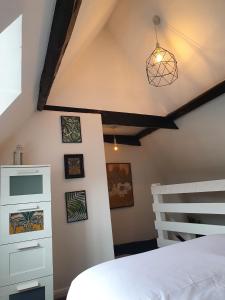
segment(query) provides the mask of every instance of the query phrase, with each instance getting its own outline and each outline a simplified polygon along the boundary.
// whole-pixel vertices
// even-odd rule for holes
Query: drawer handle
[[[28,170],[30,171],[18,171],[17,174],[20,175],[30,175],[39,173],[39,170],[32,170],[34,171]]]
[[[30,242],[32,243],[28,243],[17,245],[17,250],[24,250],[32,248],[36,248],[40,247],[40,244],[37,242]]]
[[[17,291],[21,292],[27,290],[35,288],[39,286],[39,282],[37,281],[29,281],[31,282],[22,283],[17,285],[16,287]]]
[[[32,207],[27,207],[21,208],[17,210],[19,212],[23,211],[27,211],[39,209],[39,206],[30,206]]]

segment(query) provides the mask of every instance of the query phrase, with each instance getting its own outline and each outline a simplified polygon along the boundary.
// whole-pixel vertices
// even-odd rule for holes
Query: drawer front
[[[30,240],[48,237],[51,237],[52,234],[51,229],[51,202],[42,202],[38,203],[21,204],[13,205],[1,206],[0,213],[0,245]]]
[[[39,278],[37,279],[19,283],[14,285],[7,286],[2,288],[0,288],[0,300],[53,300],[53,279],[52,275],[47,277]]]
[[[31,202],[49,201],[51,200],[50,179],[50,167],[25,167],[11,168],[1,167],[1,191],[0,204],[3,205],[25,203]]]
[[[47,239],[42,239],[25,242],[11,244],[0,246],[0,255],[1,259],[0,266],[0,286],[4,286],[9,285],[23,281],[29,280],[40,277],[48,276],[53,274],[52,261],[52,238],[45,238]]]

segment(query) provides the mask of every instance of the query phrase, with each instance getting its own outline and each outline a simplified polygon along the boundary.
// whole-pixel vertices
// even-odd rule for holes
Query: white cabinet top
[[[8,165],[4,166],[0,166],[0,205],[4,205],[36,202],[51,201],[50,173],[50,166],[46,165],[35,166],[29,165],[12,165],[14,166]]]
[[[50,167],[50,165],[0,165],[0,168],[32,168],[36,167],[34,168]]]

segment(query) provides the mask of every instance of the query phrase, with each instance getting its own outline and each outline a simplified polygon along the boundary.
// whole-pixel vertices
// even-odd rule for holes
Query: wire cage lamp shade
[[[156,28],[155,27],[156,37],[156,47],[154,50],[147,59],[146,62],[146,70],[147,76],[149,83],[150,84],[156,87],[159,87],[169,85],[173,83],[178,77],[178,71],[177,62],[174,55],[172,53],[165,49],[160,46],[158,41]],[[161,19],[157,16],[156,15],[153,19],[154,26],[155,25],[159,25]]]

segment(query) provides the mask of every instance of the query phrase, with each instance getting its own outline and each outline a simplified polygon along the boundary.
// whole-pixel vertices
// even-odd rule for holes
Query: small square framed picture
[[[66,205],[67,221],[69,223],[76,222],[89,219],[88,218],[87,207],[86,198],[86,194],[85,190],[83,190],[79,191],[67,192],[65,194]]]
[[[65,177],[66,179],[75,178],[81,178],[85,177],[84,172],[84,167],[83,154],[67,154],[65,155],[64,156],[64,163]]]
[[[61,116],[61,124],[62,138],[62,142],[65,143],[81,143],[82,141],[81,130],[80,117],[74,116]]]

